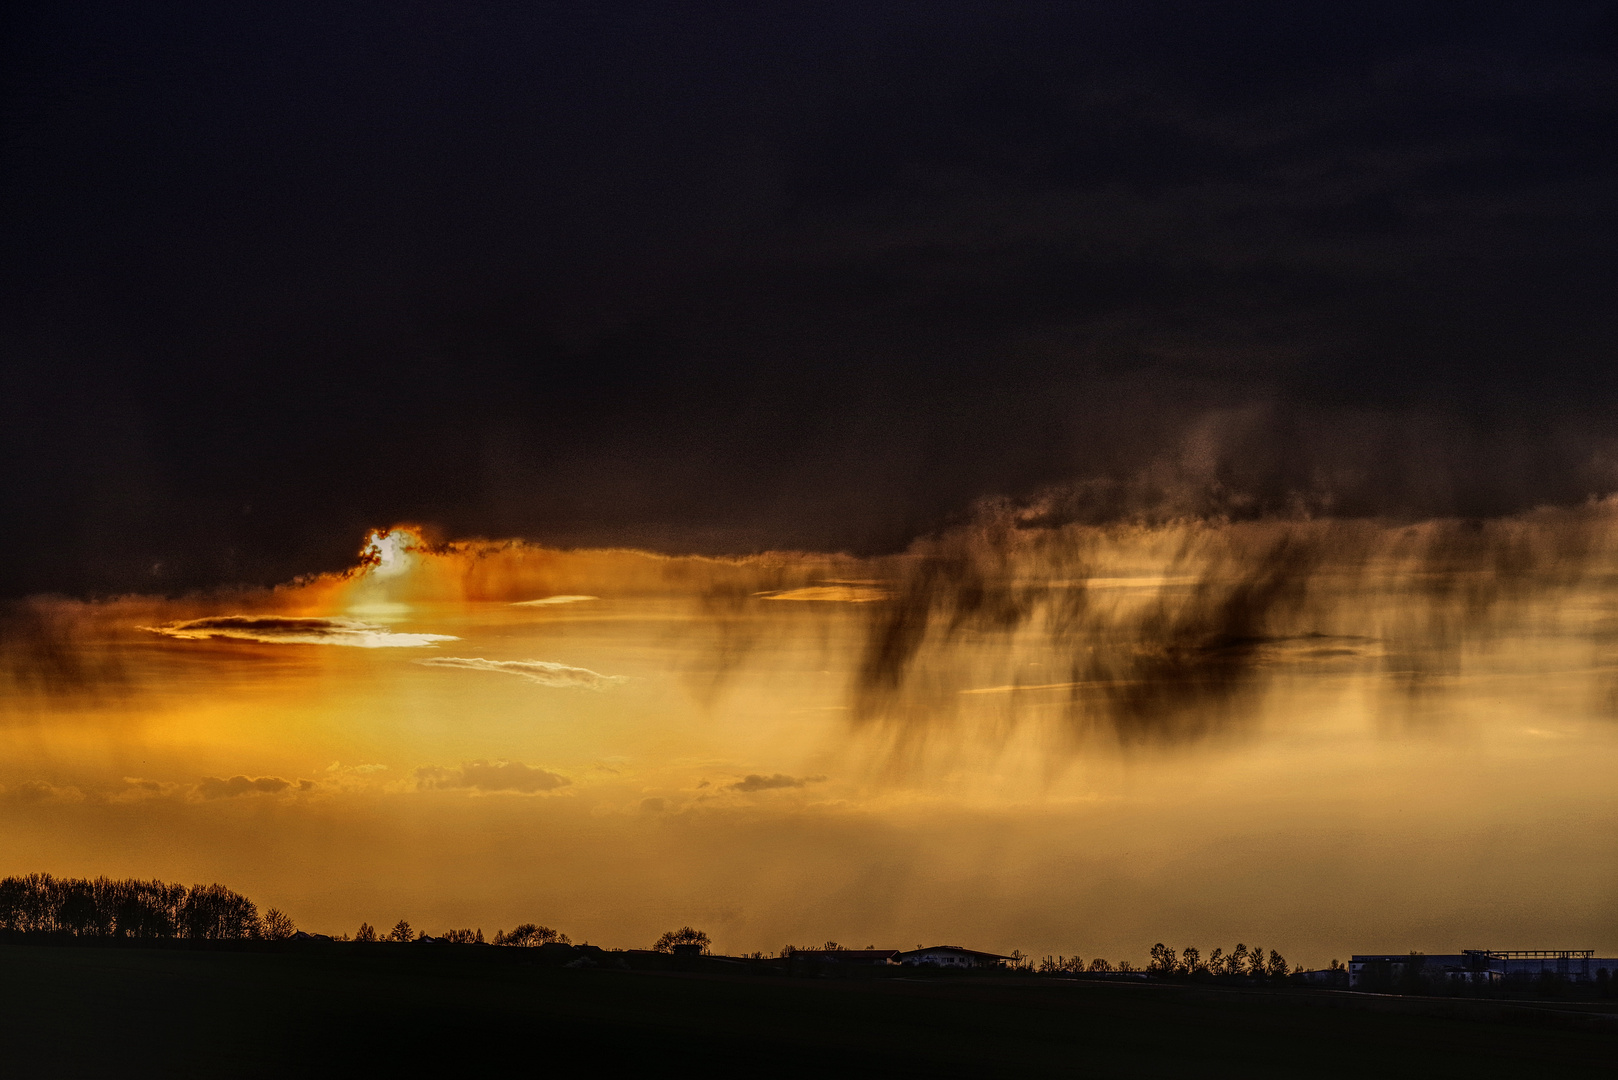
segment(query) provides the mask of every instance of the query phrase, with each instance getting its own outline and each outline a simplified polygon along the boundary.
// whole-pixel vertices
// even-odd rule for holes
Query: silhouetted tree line
[[[218,941],[289,937],[296,931],[290,918],[273,908],[261,917],[253,901],[219,884],[185,886],[156,880],[56,878],[48,874],[31,874],[0,879],[0,930],[91,938],[183,939]]]
[[[1251,948],[1241,942],[1228,954],[1218,947],[1205,960],[1196,946],[1188,946],[1181,953],[1161,942],[1152,946],[1146,973],[1159,978],[1209,979],[1224,978],[1267,981],[1285,979],[1302,968],[1290,969],[1283,956],[1271,949],[1267,957],[1263,948]],[[1038,965],[1038,973],[1050,975],[1133,973],[1136,969],[1127,961],[1120,961],[1116,966],[1102,958],[1092,959],[1087,966],[1080,956],[1047,956]]]
[[[1267,956],[1261,947],[1249,948],[1240,942],[1229,955],[1217,947],[1205,961],[1196,946],[1189,946],[1179,953],[1162,943],[1155,943],[1151,950],[1147,972],[1159,978],[1240,977],[1252,980],[1281,980],[1293,973],[1282,955],[1272,949]],[[1301,965],[1295,971],[1302,973]]]
[[[352,941],[363,943],[389,942],[394,943],[405,943],[424,940],[452,944],[490,944],[503,946],[534,947],[552,943],[570,946],[571,940],[568,935],[549,927],[532,923],[520,924],[509,933],[503,930],[497,931],[491,941],[487,941],[481,929],[449,929],[437,935],[430,935],[425,931],[416,932],[408,921],[401,919],[389,931],[382,933],[368,923],[362,923],[353,936]],[[345,934],[337,940],[348,940]]]
[[[1037,971],[1042,974],[1068,975],[1091,974],[1133,973],[1137,970],[1132,963],[1126,960],[1119,961],[1117,965],[1103,958],[1093,958],[1087,966],[1080,956],[1057,956],[1047,955],[1038,964]],[[1024,970],[1031,968],[1033,964],[1029,963],[1023,966]]]

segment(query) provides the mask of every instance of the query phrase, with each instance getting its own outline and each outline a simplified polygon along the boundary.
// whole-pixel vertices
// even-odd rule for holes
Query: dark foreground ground
[[[642,1073],[772,1076],[838,1075],[1309,1076],[1462,1076],[1611,1075],[1618,1064],[1618,1023],[1603,1006],[1537,1006],[1384,998],[1320,991],[1227,990],[1006,978],[847,981],[698,973],[591,970],[477,962],[449,951],[414,948],[257,953],[0,945],[0,1074],[12,1076],[244,1076],[350,1074],[546,1075],[563,1069],[578,1076]]]

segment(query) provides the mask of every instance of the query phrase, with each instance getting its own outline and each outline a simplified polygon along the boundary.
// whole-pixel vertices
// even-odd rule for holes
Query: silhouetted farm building
[[[905,965],[957,968],[993,968],[1013,960],[1012,957],[972,950],[957,946],[936,946],[899,953],[893,962]]]
[[[1459,954],[1359,954],[1352,956],[1349,966],[1349,986],[1369,990],[1384,985],[1393,985],[1413,976],[1483,984],[1496,982],[1511,976],[1537,977],[1547,973],[1575,982],[1594,981],[1598,971],[1618,972],[1618,959],[1594,957],[1594,950],[1464,950]]]

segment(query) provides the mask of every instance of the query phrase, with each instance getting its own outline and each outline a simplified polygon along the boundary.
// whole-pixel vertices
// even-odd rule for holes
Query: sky
[[[1356,952],[1490,948],[1618,948],[1614,926],[1618,668],[1618,508],[1610,504],[1489,522],[1355,523],[1338,520],[962,529],[894,557],[779,555],[719,558],[477,541],[432,545],[406,529],[372,540],[350,570],[268,590],[91,602],[36,597],[4,657],[10,687],[0,703],[0,846],[6,871],[226,883],[311,930],[339,934],[404,920],[429,933],[541,923],[597,945],[646,948],[665,930],[695,924],[731,955],[824,944],[902,948],[939,944],[1143,964],[1150,944],[1266,947],[1313,968]]]
[[[735,555],[769,548],[891,553],[990,499],[1088,483],[1079,517],[1170,510],[1486,515],[1578,501],[1613,488],[1612,378],[1618,16],[1605,4],[1005,4],[234,5],[14,5],[7,34],[0,387],[7,594],[173,592],[341,569],[366,529],[417,520],[446,534]]]
[[[1618,947],[1599,912],[1613,900],[1611,497],[1617,492],[1618,4],[881,3],[11,5],[5,15],[0,193],[0,784],[7,871],[223,880],[321,930],[396,919],[485,927],[537,920],[620,945],[696,920],[740,952],[828,939],[1142,956],[1150,942],[1269,945],[1312,964],[1365,948]],[[1541,883],[1501,897],[1498,860],[1543,870]],[[1413,867],[1398,883],[1363,874],[1368,865]]]

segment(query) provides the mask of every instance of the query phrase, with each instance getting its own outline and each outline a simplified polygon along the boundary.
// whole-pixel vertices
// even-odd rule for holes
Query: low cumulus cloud
[[[274,644],[336,645],[365,648],[406,647],[429,647],[438,642],[458,639],[451,635],[395,632],[379,625],[342,617],[296,617],[229,615],[201,618],[140,629],[168,637],[183,640],[229,639]]]
[[[428,666],[456,668],[510,674],[547,687],[600,690],[628,681],[626,677],[604,675],[588,669],[537,660],[519,660],[505,661],[480,658],[436,657],[415,662]]]
[[[0,798],[12,803],[31,804],[53,802],[83,802],[86,797],[83,791],[73,786],[56,785],[40,780],[27,780],[16,784],[0,787]]]
[[[124,777],[125,789],[113,796],[115,800],[123,801],[165,797],[173,795],[180,789],[180,785],[172,782],[154,780],[138,777]]]
[[[295,787],[301,790],[308,790],[314,786],[313,782],[305,780],[295,782],[273,776],[255,777],[237,775],[229,778],[205,777],[192,789],[196,795],[204,799],[229,798],[255,794],[272,794],[287,791]]]
[[[572,783],[567,777],[517,762],[477,760],[454,768],[438,766],[424,766],[416,770],[417,787],[421,790],[468,790],[530,794],[551,791]]]
[[[750,774],[741,780],[725,786],[729,790],[748,792],[794,788],[801,788],[809,784],[825,781],[826,777],[818,776],[800,778],[780,773],[769,776]]]

